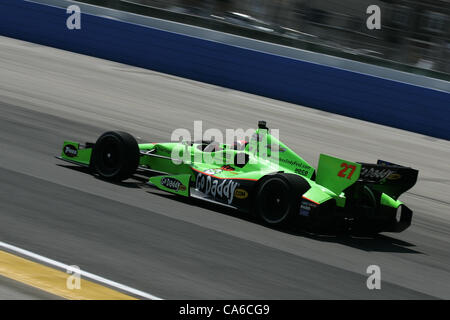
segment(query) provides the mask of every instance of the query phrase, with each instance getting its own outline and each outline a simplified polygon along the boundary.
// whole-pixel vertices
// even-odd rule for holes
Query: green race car
[[[374,234],[381,232],[401,232],[410,226],[413,212],[397,198],[417,182],[418,170],[378,160],[377,164],[357,163],[321,154],[316,170],[287,146],[271,135],[264,121],[260,121],[257,129],[248,141],[237,141],[232,144],[224,144],[211,141],[191,141],[139,144],[128,132],[112,131],[102,134],[95,143],[82,144],[65,140],[59,159],[78,165],[90,168],[94,174],[111,181],[122,181],[136,174],[150,176],[148,183],[162,190],[182,196],[196,198],[232,208],[254,215],[265,224],[276,227],[294,223],[318,230],[341,228],[359,233]]]

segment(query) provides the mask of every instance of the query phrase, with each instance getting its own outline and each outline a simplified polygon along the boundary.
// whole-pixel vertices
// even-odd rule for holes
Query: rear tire
[[[375,196],[374,192],[368,187],[364,185],[360,207],[360,210],[364,210],[369,213],[368,218],[364,215],[360,218],[354,220],[351,229],[351,233],[356,236],[362,236],[373,237],[382,232],[387,222],[375,219],[377,214],[379,210],[379,204],[380,198]]]
[[[270,176],[268,176],[261,181],[258,187],[255,199],[256,214],[263,223],[267,225],[277,227],[286,225],[294,219],[299,212],[300,207],[301,197],[310,187],[306,180],[299,176],[292,174],[277,174]]]
[[[113,181],[122,181],[127,179],[135,173],[139,163],[139,148],[137,143],[133,136],[125,132],[117,131],[104,132],[101,136],[100,136],[95,144],[92,154],[91,161],[91,166],[102,178]]]

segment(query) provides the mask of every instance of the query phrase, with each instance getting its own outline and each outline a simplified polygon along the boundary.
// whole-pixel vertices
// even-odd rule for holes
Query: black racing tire
[[[102,178],[116,182],[126,180],[134,174],[138,166],[140,157],[138,144],[134,137],[125,132],[117,131],[110,131],[102,134],[96,141],[92,154],[90,166]]]
[[[301,201],[301,196],[310,189],[308,182],[302,177],[292,174],[278,173],[278,174],[267,176],[262,179],[258,185],[255,200],[256,216],[266,225],[276,227],[286,226],[288,224],[298,215]]]
[[[364,216],[353,220],[351,228],[351,233],[356,236],[362,236],[373,237],[382,232],[386,225],[390,224],[390,221],[386,221],[368,218]],[[375,215],[379,209],[379,203],[380,199],[375,196],[373,191],[368,187],[364,186],[361,203],[361,208],[367,208],[373,211],[372,215]]]

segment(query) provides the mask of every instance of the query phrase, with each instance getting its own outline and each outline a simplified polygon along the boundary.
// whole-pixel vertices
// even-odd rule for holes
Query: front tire
[[[100,136],[95,144],[92,154],[91,161],[91,166],[102,178],[113,181],[122,181],[127,179],[135,173],[139,163],[139,148],[135,138],[126,132],[116,131],[104,132],[101,136]]]
[[[262,180],[258,187],[255,200],[256,213],[262,222],[267,225],[277,227],[286,225],[294,219],[299,210],[301,199],[301,195],[305,193],[310,187],[306,180],[299,176],[292,174],[276,174],[272,176],[269,176]]]

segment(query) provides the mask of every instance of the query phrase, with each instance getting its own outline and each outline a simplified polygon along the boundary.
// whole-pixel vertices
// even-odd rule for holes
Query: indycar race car
[[[254,215],[264,224],[276,227],[295,223],[313,229],[343,228],[350,231],[374,234],[381,232],[401,232],[410,226],[413,212],[398,200],[399,196],[413,186],[417,182],[418,170],[379,160],[376,164],[358,163],[320,154],[317,170],[271,134],[264,121],[260,121],[249,141],[236,141],[231,144],[224,144],[213,141],[190,141],[138,144],[134,137],[124,132],[112,131],[102,134],[95,143],[82,144],[65,140],[59,159],[91,169],[93,173],[106,180],[122,181],[138,174],[146,176],[150,185],[179,196],[196,198],[239,210]]]

